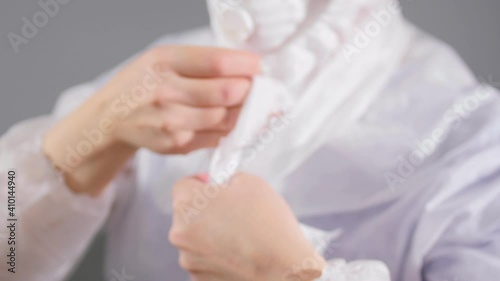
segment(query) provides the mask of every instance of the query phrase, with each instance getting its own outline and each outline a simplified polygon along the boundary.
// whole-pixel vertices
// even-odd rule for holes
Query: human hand
[[[217,280],[222,281],[256,280],[267,281],[288,280],[314,280],[320,276],[325,263],[323,259],[316,253],[303,234],[296,219],[284,200],[267,184],[255,176],[240,173],[234,176],[227,186],[211,186],[195,178],[186,178],[176,184],[173,191],[174,209],[173,223],[169,235],[170,242],[179,249],[179,262],[181,267],[188,271],[192,280],[199,281]],[[192,202],[198,194],[209,188],[220,188],[217,194],[200,213],[192,217]],[[313,262],[304,267],[304,260],[313,260]]]
[[[200,47],[171,46],[154,49],[117,75],[104,90],[111,96],[106,99],[116,103],[118,93],[125,83],[149,76],[148,67],[157,71],[150,80],[156,80],[148,94],[128,109],[122,107],[114,136],[116,140],[138,147],[144,147],[160,153],[169,154],[187,153],[196,149],[216,146],[220,138],[228,133],[234,125],[240,108],[251,85],[251,77],[260,71],[258,56],[251,53],[226,49]],[[130,98],[134,99],[134,93],[130,92]]]
[[[146,148],[162,154],[184,154],[197,149],[216,146],[220,138],[228,133],[234,125],[240,108],[251,85],[251,76],[260,72],[259,57],[249,52],[207,47],[175,46],[155,47],[138,57],[117,73],[103,88],[98,91],[75,111],[54,126],[46,135],[44,141],[44,151],[57,167],[66,172],[67,183],[74,191],[98,194],[101,190],[138,148]],[[90,149],[86,147],[85,153],[80,153],[78,163],[68,163],[68,148],[78,152],[83,142],[91,143]]]

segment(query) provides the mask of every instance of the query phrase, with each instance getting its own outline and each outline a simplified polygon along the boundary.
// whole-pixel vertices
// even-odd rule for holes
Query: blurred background
[[[24,17],[31,19],[35,13],[41,10],[38,0],[23,1],[0,1],[0,136],[15,123],[25,119],[50,112],[58,95],[66,88],[90,80],[128,58],[162,35],[208,24],[208,18],[204,1],[130,0],[88,0],[84,1],[68,0],[48,21],[26,44],[21,44],[17,53],[13,48],[8,37],[9,32],[21,34]],[[500,81],[500,0],[402,0],[405,15],[417,25],[454,46],[479,78],[492,76],[494,81]],[[104,236],[99,234],[93,246],[69,280],[73,281],[102,280]]]

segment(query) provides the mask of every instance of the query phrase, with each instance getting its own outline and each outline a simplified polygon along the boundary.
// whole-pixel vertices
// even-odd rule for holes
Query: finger
[[[233,108],[228,108],[228,110],[226,114],[226,116],[223,121],[211,129],[213,131],[219,131],[229,133],[235,126],[237,122],[239,115],[241,111],[242,107],[231,107]]]
[[[215,147],[221,138],[227,135],[234,126],[236,122],[238,113],[242,108],[229,108],[225,117],[222,122],[208,130],[201,130],[197,131],[191,130],[186,130],[166,131],[161,109],[153,107],[148,107],[137,112],[131,128],[140,129],[132,135],[136,143],[141,144],[158,153],[165,154],[185,154],[198,149]]]
[[[192,275],[193,273],[200,274],[205,273],[205,274],[213,270],[213,268],[207,264],[207,259],[202,257],[198,254],[187,251],[180,251],[179,253],[179,257],[178,261],[181,268],[191,273]]]
[[[164,47],[159,47],[157,53],[160,57],[162,69],[166,68],[175,72],[183,76],[192,77],[209,77],[232,76],[252,76],[260,73],[260,58],[257,54],[246,51],[209,47],[187,46],[168,46]]]
[[[158,110],[163,122],[162,129],[167,132],[186,131],[192,131],[207,130],[212,128],[224,121],[228,113],[228,109],[224,107],[212,107],[208,108],[196,107],[192,107],[176,103],[172,103],[157,109]]]
[[[193,177],[186,177],[177,181],[172,188],[172,192],[174,204],[174,209],[176,204],[191,204],[192,199],[195,193],[195,189],[201,189],[204,185],[204,183],[200,181]],[[178,206],[181,207],[183,206]]]
[[[197,174],[193,176],[196,179],[206,184],[207,183],[209,182],[209,178],[210,179],[208,174],[206,173],[199,173],[201,174]]]
[[[189,78],[176,75],[171,77],[168,82],[161,85],[159,89],[160,93],[159,99],[163,102],[178,102],[187,105],[203,107],[218,106],[234,106],[242,104],[250,89],[251,85],[251,80],[247,78],[223,78],[205,79]]]
[[[221,278],[216,275],[212,273],[202,272],[194,272],[189,274],[190,278],[191,281],[217,281],[222,280]]]
[[[200,132],[196,132],[193,137],[189,142],[184,145],[175,147],[172,151],[172,154],[186,154],[199,149],[209,148],[213,148],[217,146],[222,138],[226,136],[229,132],[217,131],[202,131]]]

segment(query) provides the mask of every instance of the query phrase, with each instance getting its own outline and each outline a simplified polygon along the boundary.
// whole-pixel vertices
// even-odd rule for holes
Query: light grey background
[[[15,53],[7,36],[10,31],[21,35],[22,17],[32,18],[35,13],[41,10],[37,0],[23,1],[3,0],[0,5],[0,134],[4,133],[11,125],[30,117],[49,113],[60,92],[73,85],[90,80],[124,60],[161,35],[207,24],[208,20],[204,1],[140,0],[98,0],[72,1],[60,7],[60,11],[48,21],[28,43],[21,45],[19,53]],[[478,76],[487,77],[491,74],[498,82],[500,78],[500,0],[402,0],[405,14],[416,24],[454,46]],[[75,281],[102,280],[102,253],[104,238],[100,236],[86,258],[70,280]]]

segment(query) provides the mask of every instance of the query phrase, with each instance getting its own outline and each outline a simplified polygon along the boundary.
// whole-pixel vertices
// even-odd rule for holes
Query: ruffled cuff
[[[342,259],[333,259],[327,261],[327,264],[323,271],[321,277],[315,281],[390,281],[390,273],[388,268],[383,262],[375,260],[361,260],[353,261],[348,263]],[[301,223],[300,227],[306,238],[314,248],[317,253],[324,255],[328,251],[330,244],[342,234],[342,229],[338,229],[331,231],[324,231]]]
[[[21,123],[10,129],[0,141],[0,170],[5,171],[14,170],[19,183],[18,196],[20,205],[29,204],[44,196],[48,196],[58,205],[53,207],[59,209],[68,208],[75,212],[88,215],[95,216],[103,215],[113,202],[115,195],[114,186],[109,186],[99,197],[92,197],[85,194],[77,194],[71,191],[65,182],[62,173],[56,169],[49,159],[44,154],[42,148],[42,143],[44,135],[54,122],[50,117],[39,117]]]
[[[19,270],[18,277],[22,280],[62,280],[69,272],[87,248],[95,235],[102,227],[111,209],[115,196],[115,185],[108,186],[101,196],[94,198],[87,195],[73,193],[66,185],[62,174],[58,172],[44,154],[42,148],[42,142],[44,134],[52,125],[54,121],[49,117],[40,117],[19,124],[12,128],[0,141],[0,174],[6,177],[8,171],[15,171],[15,204],[14,215],[18,223],[17,230],[18,238],[22,245],[17,250]],[[0,192],[0,202],[6,202],[7,192]],[[0,212],[3,218],[6,214],[7,208],[2,208]],[[2,243],[0,247],[8,244]]]
[[[334,259],[328,261],[327,265],[323,271],[321,278],[315,280],[318,281],[390,281],[390,274],[388,268],[383,262],[372,260],[360,260],[347,263],[344,259]]]

